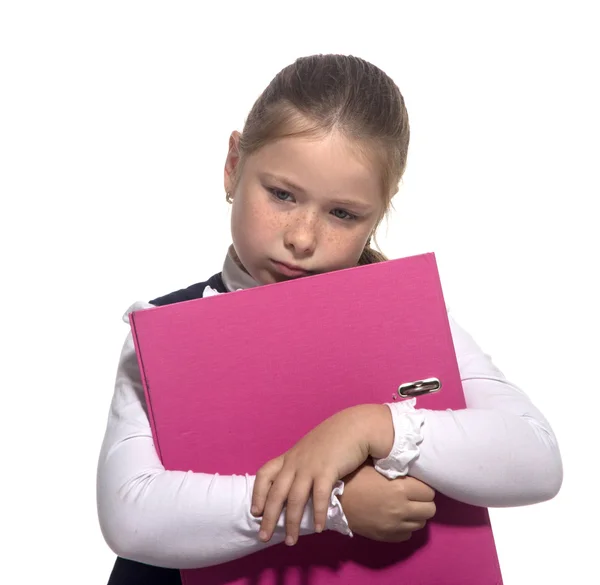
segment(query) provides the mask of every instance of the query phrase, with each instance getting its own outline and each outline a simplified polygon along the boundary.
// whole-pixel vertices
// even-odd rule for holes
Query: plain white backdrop
[[[454,314],[507,375],[530,395],[554,426],[564,455],[565,479],[561,493],[551,502],[519,509],[491,510],[505,585],[595,583],[596,565],[598,510],[595,479],[598,414],[598,254],[599,140],[598,38],[594,2],[235,2],[75,1],[35,2],[3,1],[0,8],[0,171],[2,267],[1,375],[2,395],[2,582],[81,584],[105,584],[114,560],[99,531],[95,506],[95,475],[121,344],[128,330],[120,316],[134,300],[146,300],[205,279],[220,269],[229,241],[229,209],[224,199],[223,168],[230,131],[242,128],[247,111],[273,76],[300,55],[330,52],[352,53],[376,63],[395,79],[405,97],[413,129],[408,169],[389,223],[382,227],[378,240],[389,257],[435,251],[447,300]]]

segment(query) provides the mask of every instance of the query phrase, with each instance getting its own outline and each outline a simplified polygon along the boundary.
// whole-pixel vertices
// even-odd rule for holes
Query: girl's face
[[[366,244],[384,210],[384,204],[379,177],[372,166],[356,153],[346,139],[336,134],[321,138],[285,138],[269,144],[245,159],[236,184],[233,177],[239,162],[239,133],[233,132],[225,167],[225,188],[233,197],[231,226],[234,249],[247,272],[263,285],[317,273],[322,273],[356,266]]]

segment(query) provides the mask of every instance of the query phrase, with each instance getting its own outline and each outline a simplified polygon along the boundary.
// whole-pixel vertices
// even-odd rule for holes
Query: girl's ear
[[[224,186],[226,193],[232,193],[234,188],[236,175],[240,159],[240,154],[239,145],[241,134],[237,131],[233,131],[229,140],[229,147],[224,169]]]

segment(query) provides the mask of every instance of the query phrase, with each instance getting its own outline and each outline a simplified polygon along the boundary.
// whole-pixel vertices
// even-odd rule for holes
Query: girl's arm
[[[339,478],[352,471],[365,456],[372,456],[378,471],[391,479],[410,474],[439,492],[464,503],[486,507],[517,506],[535,503],[550,499],[558,493],[562,482],[562,463],[557,441],[548,423],[523,392],[508,382],[467,333],[450,318],[451,327],[467,408],[454,411],[415,410],[415,400],[382,405],[363,405],[341,411],[311,431],[284,454],[266,463],[258,472],[252,501],[263,514],[261,527],[268,539],[287,499],[286,528],[291,539],[297,538],[305,503],[312,492],[316,508],[317,521],[324,516],[329,487]]]
[[[415,410],[414,402],[390,404],[395,433],[393,450],[387,458],[376,462],[376,468],[390,479],[407,474],[426,483],[438,491],[452,498],[469,504],[490,507],[502,507],[532,504],[551,499],[557,494],[561,486],[563,474],[561,457],[556,438],[547,420],[522,391],[509,382],[469,335],[450,316],[450,323],[467,406],[465,410],[447,411]]]
[[[250,514],[251,497],[255,478],[251,476],[228,476],[165,470],[161,464],[154,446],[133,341],[130,333],[125,342],[120,359],[115,390],[99,461],[97,479],[97,501],[100,525],[107,544],[119,556],[147,564],[180,569],[201,567],[222,563],[247,555],[284,540],[285,535],[283,515],[278,522],[274,537],[267,545],[258,540],[260,520]],[[326,528],[349,534],[349,529],[337,497],[344,488],[340,481],[331,497]],[[302,517],[302,534],[315,532],[311,502]]]

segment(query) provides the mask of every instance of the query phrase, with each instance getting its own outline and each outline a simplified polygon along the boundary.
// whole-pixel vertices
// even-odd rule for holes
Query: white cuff
[[[344,491],[344,481],[337,481],[332,492],[330,503],[327,515],[326,529],[336,531],[342,534],[352,537],[353,534],[349,527],[347,519],[343,511],[341,503],[338,497],[342,495]]]
[[[386,404],[390,409],[392,415],[394,431],[394,442],[391,452],[386,458],[375,460],[375,469],[383,475],[390,479],[394,479],[408,474],[410,464],[419,456],[419,445],[423,439],[421,428],[425,419],[424,412],[415,410],[416,398],[412,399],[400,402]]]

